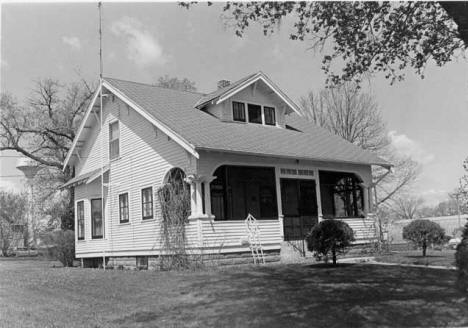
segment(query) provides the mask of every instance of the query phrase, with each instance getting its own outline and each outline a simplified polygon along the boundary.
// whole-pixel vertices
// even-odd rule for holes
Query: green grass
[[[376,256],[376,261],[381,262],[393,263],[402,264],[425,265],[437,266],[454,267],[455,265],[455,250],[450,250],[445,249],[443,250],[427,250],[427,256],[423,258],[421,250],[417,250],[394,252],[390,254],[380,256]]]
[[[449,270],[364,264],[344,265],[333,268],[323,265],[273,265],[258,267],[251,266],[192,272],[108,271],[93,269],[67,268],[51,268],[51,264],[45,261],[0,259],[0,326],[5,327],[363,327],[468,326],[468,305],[462,295],[453,288],[457,272]]]

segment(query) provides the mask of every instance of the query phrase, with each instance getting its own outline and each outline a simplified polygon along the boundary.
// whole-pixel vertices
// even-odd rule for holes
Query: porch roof
[[[71,179],[61,186],[60,185],[60,189],[62,189],[72,187],[83,184],[92,182],[93,181],[101,176],[101,171],[102,169],[105,174],[109,169],[108,165],[103,167],[104,168],[99,168],[75,177]]]
[[[206,96],[200,93],[179,91],[138,83],[109,78],[104,80],[157,121],[161,122],[171,130],[189,143],[196,150],[206,150],[276,157],[282,157],[320,161],[340,162],[383,166],[390,168],[391,164],[371,152],[362,149],[318,126],[295,113],[286,116],[286,128],[281,128],[256,124],[249,124],[223,121],[202,110],[195,108],[196,104]]]

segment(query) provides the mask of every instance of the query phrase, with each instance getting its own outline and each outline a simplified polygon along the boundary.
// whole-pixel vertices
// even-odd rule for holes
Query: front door
[[[303,247],[303,240],[307,234],[318,221],[318,215],[315,180],[287,179],[281,179],[281,190],[283,219],[284,235],[285,241],[297,241],[302,243],[302,249]]]

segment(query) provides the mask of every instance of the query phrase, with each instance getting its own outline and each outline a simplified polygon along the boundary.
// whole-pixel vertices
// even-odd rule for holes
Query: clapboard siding
[[[245,248],[245,252],[250,249],[242,244],[248,240],[245,222],[243,221],[203,221],[202,226],[203,242],[203,246],[211,249],[215,252],[221,251],[225,248],[235,247],[238,248]],[[280,248],[281,238],[279,220],[258,220],[259,236],[262,245],[276,245]]]
[[[157,190],[162,184],[166,174],[172,167],[180,167],[187,173],[192,173],[196,165],[196,160],[181,147],[132,109],[116,98],[109,97],[104,109],[104,125],[101,133],[98,125],[94,125],[91,134],[81,153],[83,160],[77,166],[77,175],[82,174],[101,167],[100,154],[102,148],[105,158],[104,164],[109,164],[110,168],[109,177],[109,187],[105,188],[106,210],[105,236],[103,240],[91,240],[91,220],[89,200],[93,194],[99,197],[101,184],[99,179],[90,184],[80,185],[75,188],[76,200],[85,199],[85,225],[86,237],[84,241],[77,242],[76,252],[78,257],[89,254],[144,250],[149,251],[160,250],[160,222],[161,216],[156,194]],[[108,163],[108,124],[117,119],[119,120],[120,136],[120,158]],[[141,188],[153,187],[153,220],[142,220],[141,201]],[[120,224],[118,197],[120,193],[128,193],[129,201],[129,223]],[[100,137],[104,140],[102,147]]]

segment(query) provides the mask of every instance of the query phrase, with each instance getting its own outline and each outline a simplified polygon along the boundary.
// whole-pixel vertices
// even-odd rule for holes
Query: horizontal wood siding
[[[95,161],[101,149],[99,138],[104,138],[106,160],[103,162],[110,165],[109,186],[105,191],[106,207],[106,214],[105,239],[99,242],[90,239],[90,214],[89,203],[85,207],[85,213],[86,237],[84,241],[78,241],[76,250],[77,256],[100,252],[152,251],[160,249],[160,226],[161,214],[157,197],[157,190],[162,185],[165,175],[171,168],[176,167],[182,168],[187,174],[193,173],[196,167],[196,160],[174,141],[157,129],[139,114],[115,97],[114,101],[109,96],[105,108],[104,128],[101,135],[98,131],[92,133],[96,140],[89,140],[85,147],[90,155],[84,158],[77,173],[80,174],[101,167],[100,161]],[[120,137],[120,158],[108,162],[108,128],[109,122],[119,119]],[[154,218],[150,220],[142,220],[141,195],[141,188],[153,187],[153,208]],[[87,185],[81,185],[76,188],[76,201],[80,198],[90,198],[92,194],[100,195],[100,178],[94,183]],[[120,224],[118,195],[122,193],[128,193],[129,205],[129,222]],[[98,124],[95,129],[99,129]]]
[[[347,219],[341,219],[345,222],[354,230],[355,244],[362,243],[366,243],[374,240],[377,236],[377,232],[374,220],[370,218],[351,218]]]
[[[203,241],[203,246],[210,249],[214,252],[222,252],[234,247],[237,248],[245,248],[245,251],[249,251],[249,247],[242,244],[248,240],[248,236],[244,220],[240,221],[203,221],[202,225]],[[265,246],[270,245],[277,245],[279,247],[282,240],[280,236],[280,225],[278,220],[258,220],[260,242]]]

